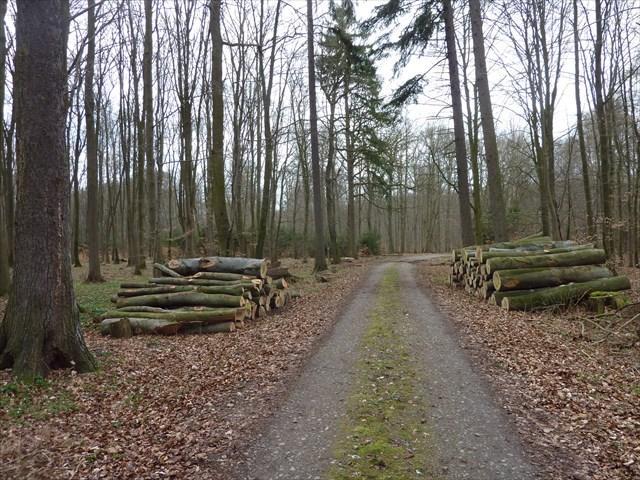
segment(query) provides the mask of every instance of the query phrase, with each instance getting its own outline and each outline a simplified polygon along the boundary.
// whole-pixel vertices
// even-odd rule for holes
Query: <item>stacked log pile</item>
[[[629,278],[617,275],[604,265],[606,258],[604,250],[594,248],[593,244],[581,245],[571,241],[557,242],[546,236],[536,236],[505,243],[468,247],[453,252],[451,262],[450,285],[463,288],[469,293],[507,310],[531,310],[554,306],[567,306],[586,300],[602,302],[606,301],[617,306],[622,297],[617,293],[630,288]]]
[[[102,332],[117,337],[127,337],[141,333],[171,335],[179,333],[203,333],[230,332],[243,325],[245,321],[264,316],[272,309],[285,307],[290,298],[287,280],[290,272],[281,266],[270,270],[268,260],[234,257],[206,257],[202,258],[172,260],[164,264],[154,264],[154,270],[160,275],[143,283],[123,283],[112,300],[115,305],[114,309],[105,313],[99,318]]]

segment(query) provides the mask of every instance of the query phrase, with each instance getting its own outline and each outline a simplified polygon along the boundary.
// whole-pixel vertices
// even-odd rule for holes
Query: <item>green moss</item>
[[[377,302],[370,315],[371,321],[362,341],[360,359],[357,366],[355,388],[347,403],[348,420],[342,427],[341,439],[335,447],[335,460],[327,476],[332,480],[343,480],[355,478],[385,480],[404,480],[425,478],[436,479],[436,463],[433,445],[433,437],[426,422],[426,405],[421,398],[417,387],[419,379],[404,342],[402,329],[405,318],[403,314],[397,270],[388,270],[381,283],[378,293]]]
[[[59,414],[75,411],[77,407],[70,394],[64,390],[53,392],[49,381],[37,377],[32,383],[22,383],[14,382],[3,385],[0,389],[0,411],[4,411],[12,419],[19,420],[30,418],[37,420],[42,420]]]

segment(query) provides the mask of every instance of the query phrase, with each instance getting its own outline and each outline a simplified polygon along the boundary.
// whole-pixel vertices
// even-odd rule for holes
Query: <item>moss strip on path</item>
[[[353,392],[348,400],[347,417],[340,440],[335,448],[335,459],[327,476],[332,480],[361,479],[392,480],[437,479],[433,436],[427,425],[426,404],[419,395],[417,385],[420,380],[405,343],[403,328],[406,319],[401,300],[401,291],[398,285],[398,271],[390,267],[385,273],[379,287],[376,304],[370,314],[370,323],[362,341]]]

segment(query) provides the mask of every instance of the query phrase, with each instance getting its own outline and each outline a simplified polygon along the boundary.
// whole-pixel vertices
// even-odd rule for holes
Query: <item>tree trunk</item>
[[[210,32],[212,41],[211,93],[212,113],[213,120],[212,147],[209,168],[212,209],[214,213],[219,247],[219,251],[225,255],[229,254],[231,246],[231,234],[226,205],[224,169],[224,114],[222,69],[223,57],[222,53],[221,20],[221,0],[211,0]]]
[[[493,282],[494,288],[498,291],[520,290],[559,286],[560,285],[575,282],[581,283],[602,278],[606,278],[614,276],[608,268],[600,266],[584,265],[585,266],[542,268],[506,270],[496,271],[493,275]]]
[[[501,304],[502,308],[508,311],[521,310],[529,310],[556,305],[567,305],[582,300],[590,293],[597,291],[617,291],[631,289],[629,278],[622,276],[604,278],[582,283],[576,283],[532,291],[526,294],[512,296],[508,296],[502,299]]]
[[[10,281],[10,269],[9,271],[10,250],[7,219],[7,210],[6,195],[0,192],[0,296],[5,295],[9,291]],[[0,186],[4,186],[7,175],[6,168],[7,163],[6,158],[6,153],[4,127],[4,88],[0,88]],[[0,0],[0,85],[5,85],[6,73],[5,69],[6,59],[5,17],[7,8],[7,0]]]
[[[461,237],[462,245],[469,245],[474,242],[474,238],[471,215],[470,198],[468,174],[467,156],[465,140],[464,123],[456,47],[455,40],[454,14],[451,0],[443,0],[443,14],[445,25],[445,32],[446,40],[453,115],[457,174],[458,195],[460,215]]]
[[[152,0],[144,0],[145,25],[143,59],[143,98],[144,120],[144,139],[146,163],[147,193],[149,235],[147,244],[149,253],[154,262],[160,261],[162,257],[158,235],[157,222],[157,180],[154,156],[154,130],[153,126],[154,120],[152,84],[153,83],[152,70],[153,41],[152,20],[153,15]]]
[[[335,135],[335,110],[337,101],[334,91],[333,96],[335,97],[329,100],[330,116],[329,115],[328,136],[327,140],[328,146],[327,161],[325,171],[325,185],[326,197],[327,219],[329,238],[329,247],[332,263],[336,264],[340,263],[340,255],[338,249],[338,244],[336,228],[336,187],[335,158],[336,154]]]
[[[603,25],[601,0],[595,0],[595,8],[596,36],[594,46],[594,81],[596,117],[598,141],[597,141],[600,166],[601,199],[603,212],[602,223],[603,247],[608,255],[612,254],[613,245],[611,228],[612,216],[612,209],[610,175],[609,140],[609,135],[606,118],[606,108],[603,90],[603,70],[602,66],[603,56]]]
[[[314,271],[322,271],[327,269],[326,259],[324,250],[325,246],[324,233],[324,218],[322,204],[318,134],[318,124],[316,105],[316,86],[314,44],[313,17],[313,4],[312,0],[307,0],[307,38],[308,60],[308,76],[310,124],[311,155],[314,210],[315,236],[315,260]]]
[[[87,20],[88,36],[86,65],[85,74],[85,110],[86,132],[87,160],[87,239],[89,254],[89,268],[87,282],[103,282],[100,265],[100,227],[98,215],[98,159],[97,136],[95,125],[95,104],[93,87],[95,55],[95,0],[88,0]]]
[[[492,274],[497,271],[525,268],[548,267],[564,267],[584,265],[597,265],[606,262],[606,256],[604,250],[594,249],[589,250],[580,250],[564,253],[518,257],[513,257],[493,258],[486,261],[486,270],[487,274]]]
[[[70,259],[69,204],[70,190],[68,158],[65,154],[65,128],[67,81],[66,49],[69,20],[69,8],[67,0],[52,0],[41,2],[17,1],[15,91],[17,122],[17,157],[19,161],[19,190],[16,213],[14,280],[4,319],[0,326],[0,368],[12,367],[14,376],[23,379],[33,379],[47,374],[50,369],[72,367],[81,372],[92,371],[96,363],[84,343],[72,281]],[[47,258],[49,268],[42,268],[38,259]]]
[[[480,4],[480,0],[470,0],[469,5],[477,82],[481,115],[481,122],[483,131],[489,190],[490,213],[494,239],[502,242],[507,239],[506,213],[498,151],[486,63],[482,15]]]

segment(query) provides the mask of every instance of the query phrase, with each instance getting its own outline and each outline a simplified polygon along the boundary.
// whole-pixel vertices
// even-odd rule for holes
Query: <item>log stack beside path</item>
[[[533,236],[510,242],[468,247],[453,251],[451,262],[450,285],[464,289],[469,293],[508,310],[532,310],[549,307],[573,305],[585,300],[607,301],[615,307],[625,300],[619,292],[630,289],[629,279],[624,276],[617,276],[605,266],[606,256],[604,250],[594,248],[593,244],[582,245],[572,241],[554,241],[548,236]]]
[[[265,316],[270,310],[284,307],[290,300],[287,279],[290,273],[283,266],[270,270],[268,260],[238,257],[202,257],[171,260],[164,264],[154,264],[153,268],[158,276],[145,283],[122,283],[116,296],[112,298],[115,308],[99,316],[102,333],[121,338],[140,333],[170,335],[181,333],[207,333],[230,332],[243,325],[245,321]]]

